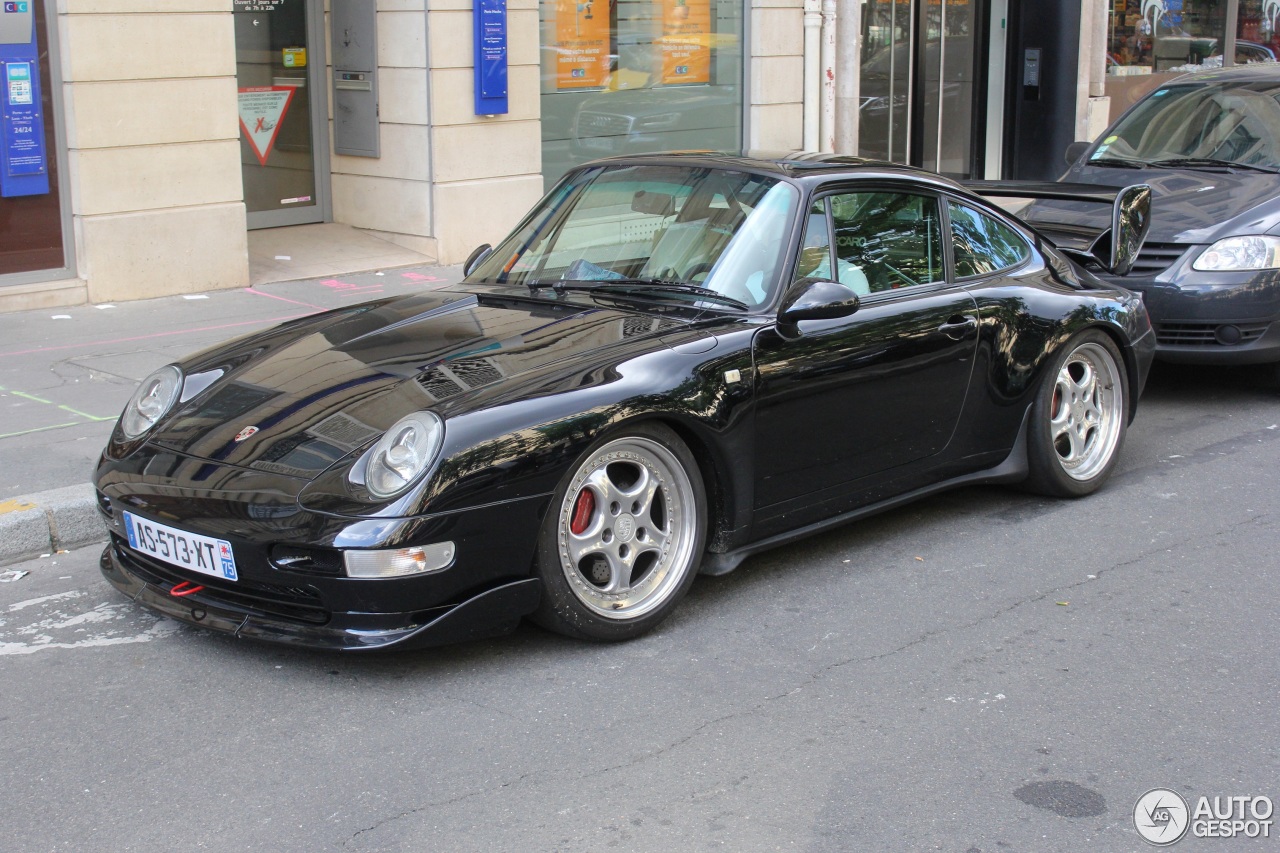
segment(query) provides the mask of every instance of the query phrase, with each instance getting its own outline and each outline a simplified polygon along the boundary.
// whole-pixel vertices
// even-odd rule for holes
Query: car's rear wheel
[[[1030,472],[1027,485],[1031,490],[1054,496],[1073,497],[1089,494],[1099,489],[1114,468],[1126,430],[1127,400],[1127,381],[1118,349],[1104,332],[1088,330],[1069,341],[1046,374],[1033,406],[1028,449]]]
[[[705,492],[700,472],[688,448],[669,428],[656,424],[643,424],[602,440],[583,456],[556,492],[541,533],[536,567],[543,584],[543,596],[533,619],[546,628],[571,636],[596,640],[624,640],[644,634],[668,616],[692,584],[703,549]]]

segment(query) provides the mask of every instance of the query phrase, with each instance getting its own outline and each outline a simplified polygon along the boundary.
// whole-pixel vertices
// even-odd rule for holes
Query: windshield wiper
[[[1273,168],[1234,161],[1212,158],[1196,158],[1175,158],[1153,161],[1148,164],[1157,167],[1173,167],[1182,166],[1193,167],[1198,166],[1232,168],[1240,168],[1274,174],[1278,171]]]
[[[1122,158],[1110,157],[1090,159],[1085,165],[1095,165],[1105,167],[1137,169],[1143,168],[1147,164],[1142,161]]]
[[[620,278],[603,281],[584,281],[568,280],[532,281],[527,283],[531,290],[550,288],[558,292],[570,291],[581,292],[610,292],[631,293],[642,292],[687,294],[696,296],[705,301],[715,301],[748,311],[750,306],[739,300],[694,284],[656,279],[636,279]]]

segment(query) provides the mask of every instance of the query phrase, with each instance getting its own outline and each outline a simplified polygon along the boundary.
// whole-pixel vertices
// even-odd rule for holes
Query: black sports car
[[[951,181],[907,167],[826,156],[768,159],[691,153],[602,160],[570,172],[497,249],[477,249],[459,286],[310,316],[193,356],[145,379],[123,414],[100,461],[95,481],[112,537],[100,563],[108,580],[138,602],[183,621],[243,636],[332,649],[409,648],[501,632],[528,614],[544,626],[577,637],[617,641],[646,632],[672,611],[698,573],[725,574],[754,552],[945,489],[969,483],[1021,483],[1041,493],[1074,497],[1096,491],[1112,469],[1150,365],[1154,340],[1140,297],[1100,282],[1013,218]],[[1123,269],[1140,243],[1143,190],[1118,193],[1107,259]]]
[[[1118,187],[1141,182],[1153,188],[1150,234],[1125,287],[1142,292],[1156,331],[1158,359],[1173,362],[1213,364],[1280,364],[1280,65],[1261,64],[1190,74],[1160,86],[1132,107],[1094,143],[1076,142],[1067,152],[1069,167],[1061,180],[1077,184]],[[1026,221],[1048,234],[1075,227],[1098,228],[1098,206],[1058,199],[1038,200],[1022,213]]]

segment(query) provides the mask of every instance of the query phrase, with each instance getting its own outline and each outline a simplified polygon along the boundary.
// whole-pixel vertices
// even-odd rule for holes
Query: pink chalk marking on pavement
[[[40,347],[27,350],[0,352],[0,357],[15,356],[39,353],[133,342],[178,335],[211,331],[253,325],[268,325],[309,316],[313,311],[274,318],[200,327],[115,339],[46,347]]]
[[[414,272],[407,272],[401,274],[403,278],[409,279],[413,281],[430,281],[434,282],[439,281],[447,281],[443,278]]]
[[[276,295],[256,290],[248,286],[244,291],[252,294],[266,297],[306,307],[315,308],[318,310],[327,310],[324,307],[291,299]]]

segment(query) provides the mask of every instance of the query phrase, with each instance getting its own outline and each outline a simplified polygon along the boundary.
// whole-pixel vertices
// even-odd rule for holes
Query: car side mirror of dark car
[[[1073,141],[1065,150],[1064,158],[1066,165],[1071,166],[1077,162],[1092,144],[1090,141]]]
[[[859,296],[852,288],[834,281],[812,278],[804,278],[795,282],[785,295],[778,316],[779,325],[792,326],[807,320],[837,319],[851,315],[856,312],[860,304]]]
[[[486,243],[477,247],[468,257],[463,265],[464,276],[470,275],[493,250],[490,244]]]

